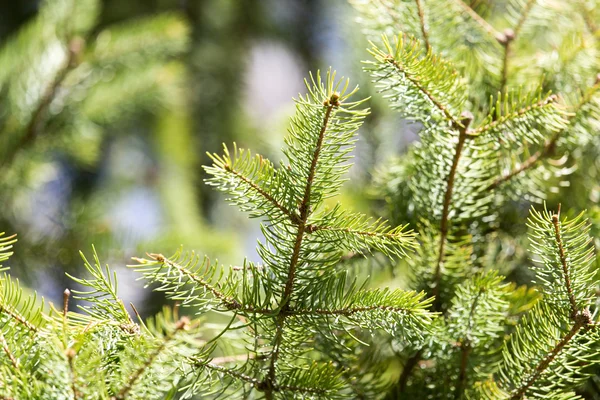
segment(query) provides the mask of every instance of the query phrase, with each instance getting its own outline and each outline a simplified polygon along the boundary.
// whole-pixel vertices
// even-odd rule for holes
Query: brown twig
[[[588,310],[578,313],[575,319],[575,322],[569,331],[552,349],[546,357],[545,357],[538,363],[533,372],[519,388],[515,389],[510,399],[513,400],[521,400],[527,391],[537,380],[548,367],[550,364],[563,349],[582,328],[586,327],[592,323],[591,316]]]
[[[446,119],[450,121],[453,126],[458,127],[462,125],[460,121],[452,115],[448,109],[431,93],[423,86],[419,80],[415,78],[405,70],[404,66],[397,62],[393,56],[390,55],[386,57],[386,61],[405,76],[407,80],[408,80],[421,92],[442,112]]]
[[[426,47],[428,52],[432,51],[431,50],[431,46],[429,40],[429,36],[425,20],[424,11],[421,1],[422,0],[415,0],[417,8],[420,24],[421,30]]]
[[[18,361],[12,353],[9,347],[4,335],[0,329],[0,343],[5,353],[10,360],[14,368],[17,369],[19,368],[19,364]]]
[[[283,336],[283,330],[296,277],[296,270],[299,260],[302,242],[306,231],[308,218],[310,214],[310,199],[313,182],[316,172],[317,163],[320,156],[325,135],[334,107],[339,106],[339,95],[334,93],[324,103],[326,109],[309,170],[303,197],[299,207],[300,215],[300,220],[297,231],[285,286],[283,292],[276,323],[277,328],[273,342],[273,349],[271,354],[268,373],[266,378],[261,382],[259,386],[264,393],[267,400],[272,399],[276,386],[275,368],[279,355],[281,343]]]
[[[558,247],[559,257],[561,262],[561,266],[563,271],[563,275],[568,296],[571,307],[571,317],[575,318],[577,311],[577,304],[573,293],[570,273],[567,259],[563,245],[561,234],[560,225],[560,204],[559,204],[557,213],[552,215],[552,222],[554,227],[555,237],[556,242]]]
[[[150,367],[155,360],[166,347],[170,341],[174,339],[176,335],[179,331],[184,330],[188,327],[190,322],[187,317],[182,317],[176,324],[175,329],[164,337],[164,339],[158,348],[157,348],[150,354],[146,360],[129,378],[127,382],[118,393],[115,397],[116,400],[124,400],[137,382],[148,368]]]
[[[468,5],[461,0],[454,0],[455,4],[456,3],[476,22],[489,34],[496,40],[501,41],[503,37],[503,34],[499,32],[476,12]]]
[[[438,257],[434,271],[433,294],[435,297],[434,309],[439,310],[441,307],[441,302],[439,288],[441,277],[441,269],[445,253],[445,249],[448,232],[449,220],[449,213],[455,178],[459,162],[465,142],[467,138],[467,130],[470,123],[473,119],[473,114],[466,112],[461,115],[462,119],[460,126],[458,127],[459,135],[451,167],[446,179],[447,185],[444,197],[442,215],[440,225],[440,242],[438,252]]]

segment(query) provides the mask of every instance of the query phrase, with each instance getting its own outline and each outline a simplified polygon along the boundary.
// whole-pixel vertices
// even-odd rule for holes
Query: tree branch
[[[296,213],[289,210],[284,206],[278,202],[275,198],[261,188],[253,182],[234,169],[230,165],[225,165],[224,168],[227,172],[229,172],[250,186],[268,201],[288,217],[292,223],[298,225],[300,222],[300,217]]]
[[[569,301],[571,306],[571,318],[575,318],[578,312],[577,308],[577,304],[573,293],[570,274],[567,258],[563,245],[560,230],[560,223],[559,219],[560,215],[560,204],[559,204],[557,213],[552,215],[552,223],[554,227],[555,237],[556,242],[558,247],[559,255],[563,272],[564,279]]]
[[[0,313],[5,313],[13,319],[24,326],[31,331],[36,333],[40,330],[39,329],[28,321],[25,318],[14,311],[1,304],[0,305]]]
[[[422,0],[415,0],[416,5],[417,7],[420,24],[421,30],[426,47],[428,52],[431,51],[431,46],[429,40],[429,36],[426,25],[423,7],[421,1]]]
[[[18,361],[12,353],[9,347],[4,335],[2,331],[0,329],[0,346],[1,344],[3,350],[11,362],[11,363],[15,369],[19,369],[19,365]]]
[[[538,151],[528,158],[524,163],[507,174],[498,178],[489,185],[485,190],[493,190],[505,182],[506,182],[537,164],[537,162],[553,154],[556,147],[557,142],[561,135],[565,133],[572,124],[582,107],[591,101],[593,95],[600,87],[600,74],[598,74],[594,85],[586,94],[575,108],[574,113],[569,118],[569,123],[567,127],[562,130],[555,133],[542,149]]]
[[[460,6],[466,13],[468,15],[477,23],[489,34],[496,40],[501,41],[503,37],[503,34],[499,32],[468,5],[461,0],[454,0],[454,2]]]
[[[263,388],[267,400],[272,399],[276,388],[275,381],[275,368],[279,355],[281,343],[283,336],[283,329],[296,276],[296,270],[300,255],[301,246],[307,226],[306,223],[311,212],[310,207],[310,199],[313,182],[316,172],[317,163],[320,155],[325,135],[333,109],[339,106],[339,95],[335,92],[323,103],[326,108],[325,113],[309,169],[308,176],[302,201],[299,207],[300,215],[300,224],[299,222],[286,282],[283,292],[281,302],[278,308],[279,312],[276,322],[277,329],[273,343],[273,349],[271,355],[269,368],[267,376],[260,386]]]
[[[592,323],[592,319],[589,311],[585,310],[585,311],[578,313],[575,318],[575,322],[569,331],[552,349],[547,356],[542,359],[537,365],[534,370],[521,386],[512,392],[511,400],[521,400],[527,391],[540,377],[550,364],[556,357],[573,338],[578,333],[580,329],[586,327]]]
[[[393,66],[397,70],[401,73],[420,91],[443,113],[447,120],[451,122],[454,127],[462,127],[461,122],[456,119],[444,105],[423,86],[419,80],[414,78],[411,74],[407,72],[403,66],[395,60],[393,56],[390,55],[386,57],[386,61]]]
[[[183,317],[177,322],[174,330],[164,337],[164,339],[158,348],[157,348],[151,353],[143,364],[130,376],[128,381],[114,398],[117,400],[124,400],[132,389],[136,383],[159,355],[166,347],[169,342],[174,339],[178,332],[187,328],[190,322],[187,317]]]
[[[449,211],[452,197],[454,182],[459,162],[464,144],[467,137],[467,130],[470,123],[473,119],[472,114],[466,112],[461,115],[463,118],[460,125],[458,140],[452,164],[447,179],[446,177],[447,187],[444,195],[442,215],[440,226],[440,241],[438,253],[438,257],[435,268],[433,294],[435,297],[434,309],[439,310],[441,307],[439,288],[441,277],[441,268],[445,253],[445,247],[448,233],[449,217]]]

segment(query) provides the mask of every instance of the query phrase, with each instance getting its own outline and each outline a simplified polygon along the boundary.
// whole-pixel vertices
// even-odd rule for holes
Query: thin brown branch
[[[490,35],[496,40],[501,41],[504,37],[502,33],[499,32],[483,18],[468,5],[461,0],[454,0],[454,2],[460,6],[466,13],[468,15],[486,31]]]
[[[412,374],[413,370],[417,367],[421,358],[423,350],[420,349],[412,356],[405,363],[397,385],[397,390],[398,394],[405,393],[409,378]]]
[[[31,331],[37,333],[39,329],[18,313],[0,304],[0,313],[4,313],[6,314],[16,321],[24,326]]]
[[[429,36],[425,20],[424,11],[421,1],[422,0],[415,0],[415,1],[417,8],[420,24],[420,26],[424,41],[428,52],[431,51],[431,46],[429,40]]]
[[[440,242],[438,252],[438,257],[434,272],[433,294],[435,297],[434,309],[439,310],[441,307],[441,302],[439,288],[441,277],[441,270],[444,258],[446,242],[448,233],[449,221],[449,213],[456,174],[459,162],[465,142],[467,138],[467,130],[470,123],[473,119],[472,113],[464,113],[461,115],[463,118],[459,130],[459,136],[450,170],[446,179],[447,185],[444,196],[442,213],[440,225]]]
[[[354,314],[378,310],[382,311],[399,312],[408,312],[412,311],[403,307],[388,306],[382,305],[373,305],[375,306],[358,307],[339,309],[327,310],[329,309],[291,309],[288,313],[288,315],[300,316],[311,315],[334,316],[351,316]]]
[[[480,297],[484,293],[484,289],[481,287],[474,299],[470,309],[467,326],[467,330],[461,343],[461,363],[460,363],[458,380],[455,391],[455,399],[460,399],[463,394],[467,377],[468,360],[472,350],[472,346],[470,337],[473,329],[473,324],[475,313]]]
[[[77,389],[76,382],[76,373],[74,363],[74,361],[76,354],[75,350],[73,348],[69,347],[66,352],[66,355],[68,359],[68,363],[69,367],[71,384],[71,388],[73,395],[73,399],[77,400],[80,396],[79,390]]]
[[[234,169],[230,165],[225,165],[224,169],[232,174],[237,177],[251,187],[256,191],[268,201],[276,208],[278,209],[290,219],[292,223],[296,224],[296,225],[300,223],[300,217],[296,213],[289,210],[275,199],[274,197],[265,191],[253,182]]]
[[[185,267],[177,263],[172,261],[163,255],[159,254],[149,253],[148,256],[153,259],[178,271],[182,274],[186,276],[193,282],[199,285],[212,293],[214,297],[222,301],[225,306],[238,308],[234,306],[239,303],[234,299],[225,295],[225,294],[221,292],[215,287],[204,280]],[[132,258],[138,262],[143,262],[143,260],[136,258]]]
[[[503,48],[503,57],[501,73],[501,78],[499,90],[501,99],[505,99],[507,95],[508,69],[509,71],[509,61],[511,50],[511,43],[516,39],[515,32],[511,29],[506,29],[503,34],[503,38],[499,41]]]
[[[165,336],[160,345],[153,351],[149,355],[145,361],[129,378],[127,382],[118,393],[115,397],[116,400],[124,400],[128,395],[135,385],[145,372],[153,363],[160,354],[166,347],[170,341],[174,339],[177,333],[187,328],[190,322],[187,317],[182,317],[176,324],[175,329]]]
[[[302,201],[299,207],[300,215],[300,222],[297,226],[298,228],[295,240],[286,282],[283,292],[281,302],[278,308],[279,312],[276,322],[276,332],[273,341],[273,348],[271,354],[268,373],[266,378],[261,383],[261,387],[267,399],[273,398],[273,393],[276,387],[275,370],[280,350],[281,342],[283,338],[283,330],[296,276],[296,272],[301,250],[301,246],[307,227],[307,221],[311,211],[310,206],[310,199],[313,182],[316,172],[317,163],[320,156],[325,135],[334,107],[339,106],[339,94],[333,93],[324,103],[326,110],[313,154]]]
[[[551,363],[564,348],[582,328],[586,327],[592,323],[590,312],[586,310],[577,314],[575,318],[575,322],[569,331],[536,366],[534,370],[521,386],[512,392],[511,400],[518,400],[523,399],[528,389],[536,382]]]
[[[5,354],[6,354],[14,368],[17,369],[19,368],[19,364],[18,361],[12,353],[9,347],[4,335],[0,329],[0,343],[2,347]]]
[[[557,213],[552,215],[552,222],[554,226],[555,238],[557,245],[565,282],[566,289],[571,307],[571,317],[574,318],[576,317],[578,310],[576,301],[573,293],[571,279],[567,257],[565,252],[562,240],[560,228],[560,205],[559,205]]]
[[[467,340],[461,344],[461,359],[459,371],[458,382],[456,386],[454,398],[458,400],[462,397],[464,391],[465,385],[467,378],[467,369],[469,356],[472,350],[471,343]]]
[[[428,90],[421,84],[422,83],[405,70],[404,66],[397,62],[394,57],[390,55],[386,57],[386,61],[405,76],[407,80],[408,80],[434,104],[443,114],[447,120],[451,122],[454,127],[462,127],[461,122],[453,116],[447,108]]]

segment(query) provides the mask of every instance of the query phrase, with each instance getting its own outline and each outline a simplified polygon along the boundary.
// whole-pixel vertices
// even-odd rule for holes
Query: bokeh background
[[[135,303],[145,316],[159,309],[163,302],[160,295],[144,289],[136,274],[125,267],[131,256],[143,256],[145,252],[174,253],[180,245],[228,264],[240,264],[245,256],[257,262],[256,241],[261,236],[258,223],[225,204],[222,197],[202,182],[206,175],[201,167],[211,162],[205,152],[221,152],[223,142],[249,148],[277,162],[282,156],[281,149],[289,118],[294,112],[293,98],[304,91],[303,79],[311,72],[331,67],[361,86],[360,97],[375,95],[360,62],[368,57],[366,43],[346,0],[103,0],[95,10],[75,9],[66,1],[54,0],[50,12],[39,1],[0,1],[0,47],[12,49],[3,61],[13,63],[15,92],[31,92],[30,109],[3,93],[4,111],[0,111],[0,123],[4,123],[2,158],[11,161],[0,163],[3,191],[0,195],[0,230],[20,237],[10,262],[11,273],[49,300],[60,304],[64,288],[75,286],[65,274],[84,275],[79,250],[91,257],[93,243],[101,261],[118,271],[121,298]],[[414,137],[413,128],[391,114],[377,95],[369,103],[372,113],[361,131],[354,164],[340,200],[350,207],[377,215],[380,205],[368,195],[375,166],[400,153]],[[31,119],[49,93],[48,88],[55,89],[34,130],[37,143],[16,140],[31,131]],[[54,133],[65,129],[72,133],[58,147],[53,143]],[[96,14],[82,34],[78,33],[75,21]],[[48,39],[55,36],[63,52],[50,53]],[[70,67],[62,61],[70,50],[76,54]],[[70,74],[57,84],[54,78],[66,67]],[[30,71],[34,65],[51,70],[46,75]]]

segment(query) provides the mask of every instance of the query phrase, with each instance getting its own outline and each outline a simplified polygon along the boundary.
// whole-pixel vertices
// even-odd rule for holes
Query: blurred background
[[[257,262],[256,241],[261,236],[258,224],[227,205],[221,196],[203,183],[205,176],[202,166],[210,162],[206,152],[221,152],[223,142],[249,148],[278,163],[289,117],[295,112],[292,98],[304,92],[303,79],[311,72],[331,67],[361,86],[360,97],[373,95],[360,61],[367,58],[367,46],[346,0],[130,0],[92,0],[4,1],[0,2],[0,205],[0,232],[17,233],[19,240],[9,264],[13,275],[51,301],[60,304],[64,288],[74,284],[65,274],[84,275],[80,250],[90,257],[93,243],[102,263],[108,263],[119,274],[121,298],[135,303],[144,315],[157,311],[163,302],[159,295],[143,288],[135,273],[125,268],[131,256],[143,256],[145,252],[174,253],[180,245],[228,264],[241,264],[245,256]],[[375,165],[401,152],[414,137],[413,128],[389,114],[381,98],[371,99],[372,114],[362,129],[350,178],[339,201],[352,208],[376,214],[378,205],[369,199],[367,188]]]

